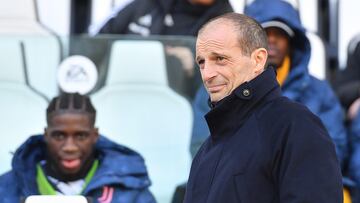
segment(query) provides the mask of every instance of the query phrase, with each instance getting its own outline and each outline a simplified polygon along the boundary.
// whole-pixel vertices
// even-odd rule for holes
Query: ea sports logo
[[[98,75],[97,70],[95,64],[91,60],[86,57],[78,55],[74,55],[67,58],[60,64],[57,77],[60,88],[65,92],[71,93],[78,92],[81,94],[86,94],[90,92],[95,86],[97,81]]]

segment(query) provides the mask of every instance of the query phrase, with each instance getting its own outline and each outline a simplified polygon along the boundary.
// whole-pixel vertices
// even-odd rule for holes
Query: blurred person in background
[[[346,69],[338,73],[338,80],[336,85],[338,94],[341,102],[346,110],[347,114],[347,121],[350,137],[350,148],[349,171],[349,175],[355,180],[357,187],[357,201],[360,202],[360,147],[360,80],[360,35],[358,35],[353,38],[349,44],[347,63]]]
[[[2,203],[15,203],[31,195],[82,195],[90,198],[92,202],[104,203],[155,202],[154,198],[148,189],[151,183],[142,157],[137,153],[126,147],[115,143],[98,134],[98,129],[94,127],[96,112],[88,97],[77,94],[64,93],[52,100],[47,109],[47,126],[43,135],[32,136],[16,150],[12,162],[12,170],[0,177],[0,195]]]
[[[360,40],[360,35],[358,35],[353,38],[349,44],[347,62],[346,68],[338,73],[337,78],[336,90],[340,100],[343,106],[347,111],[347,116],[348,120],[353,120],[357,115],[359,110],[360,104],[360,43],[359,38]]]
[[[216,16],[232,11],[232,8],[228,0],[134,0],[128,5],[116,13],[111,14],[108,19],[104,21],[104,24],[99,26],[100,30],[97,33],[114,34],[133,34],[145,36],[154,35],[185,35],[196,36],[198,29],[206,22],[210,19]]]
[[[268,64],[276,69],[277,75],[277,80],[281,86],[282,94],[292,100],[303,104],[308,107],[311,111],[321,119],[334,143],[336,148],[338,158],[343,170],[345,167],[345,163],[348,158],[348,146],[347,133],[344,124],[344,115],[340,104],[334,92],[327,81],[322,81],[317,79],[309,74],[308,67],[311,49],[309,41],[305,34],[305,30],[301,24],[298,11],[290,4],[285,1],[279,0],[257,0],[245,8],[245,13],[250,16],[255,18],[264,27],[268,37],[269,53]],[[207,100],[209,97],[205,89],[202,86],[198,91],[193,102],[194,116],[195,114],[191,146],[192,155],[197,151],[203,142],[210,134],[205,121],[204,116],[210,109]],[[355,184],[350,180],[344,177],[344,184],[351,187]]]

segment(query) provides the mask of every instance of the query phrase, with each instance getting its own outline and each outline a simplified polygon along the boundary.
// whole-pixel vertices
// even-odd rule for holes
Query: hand
[[[166,53],[171,56],[173,56],[179,59],[185,71],[187,76],[192,77],[194,74],[194,57],[192,52],[189,48],[185,47],[178,46],[172,47],[174,46],[166,46]]]
[[[350,106],[348,110],[347,115],[350,120],[353,120],[357,115],[359,111],[360,105],[360,98],[359,98],[355,100]]]

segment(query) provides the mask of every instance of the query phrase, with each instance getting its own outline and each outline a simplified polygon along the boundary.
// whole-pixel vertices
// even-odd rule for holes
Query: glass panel
[[[159,41],[164,45],[166,53],[166,63],[169,86],[178,93],[189,99],[193,98],[198,87],[201,83],[201,79],[200,74],[194,60],[195,56],[195,37],[179,36],[153,36],[145,38],[132,35],[102,35],[94,37],[84,35],[82,36],[75,36],[70,38],[70,42],[69,55],[82,55],[91,59],[97,66],[99,73],[99,80],[96,87],[92,92],[93,93],[103,87],[105,82],[109,60],[110,49],[113,42],[117,40],[150,40]],[[148,67],[152,67],[150,63]]]

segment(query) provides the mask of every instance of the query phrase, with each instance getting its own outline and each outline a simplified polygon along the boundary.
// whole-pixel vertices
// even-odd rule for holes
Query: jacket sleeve
[[[360,43],[359,41],[353,53],[350,52],[348,53],[347,66],[345,69],[337,73],[337,78],[336,91],[339,96],[340,99],[342,104],[348,108],[354,100],[356,100],[359,96],[360,98],[360,56]]]
[[[18,183],[14,173],[13,172],[9,172],[0,176],[0,198],[2,203],[9,203],[20,202],[20,200],[23,195],[21,192],[20,188],[18,187]]]
[[[342,104],[347,110],[355,100],[360,97],[360,80],[358,81],[350,81],[347,83],[339,86],[337,90],[337,94]]]
[[[286,137],[281,144],[282,154],[279,159],[279,169],[275,171],[278,174],[277,179],[279,186],[279,198],[281,203],[311,203],[315,202],[338,203],[343,203],[342,188],[342,177],[339,163],[336,157],[335,149],[333,144],[321,122],[317,117],[309,113],[305,116],[299,113],[293,120]]]
[[[342,168],[344,167],[344,163],[348,156],[348,138],[346,129],[344,125],[345,119],[343,110],[338,100],[333,91],[328,84],[324,82],[324,83],[320,84],[323,86],[322,91],[322,97],[321,95],[322,104],[318,115],[328,131],[331,138],[335,145],[337,156],[340,162]]]
[[[139,0],[135,0],[129,4],[122,9],[118,11],[114,11],[114,13],[112,13],[101,27],[98,33],[99,34],[126,34],[126,31],[128,26],[132,19],[134,14],[135,14],[136,9],[141,2],[143,1]]]
[[[133,203],[156,203],[156,201],[154,197],[150,191],[148,190],[150,189],[145,189],[143,190],[142,190],[136,199],[137,200]]]

